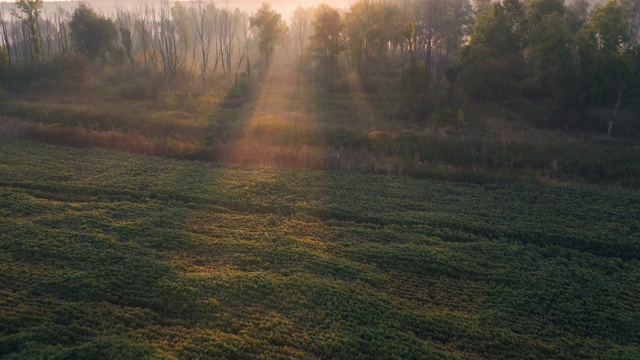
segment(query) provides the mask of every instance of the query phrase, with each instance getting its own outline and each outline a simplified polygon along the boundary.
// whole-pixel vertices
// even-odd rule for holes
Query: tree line
[[[587,129],[594,127],[611,134],[621,109],[640,110],[637,100],[640,87],[640,2],[636,0],[611,0],[601,5],[591,6],[584,0],[566,4],[561,0],[443,0],[358,0],[347,9],[338,9],[325,4],[314,7],[296,9],[289,23],[266,2],[252,15],[237,9],[225,8],[207,0],[142,2],[131,8],[116,7],[110,14],[99,14],[84,2],[72,13],[59,9],[53,14],[42,13],[42,0],[18,0],[9,11],[0,8],[0,66],[5,82],[13,68],[63,58],[81,56],[91,63],[117,64],[135,76],[160,76],[166,79],[195,78],[205,81],[220,77],[232,82],[241,74],[251,76],[253,71],[264,73],[271,67],[293,69],[304,78],[323,85],[327,91],[376,89],[382,92],[400,115],[421,121],[446,114],[464,122],[464,109],[471,102],[512,103],[524,99],[541,111],[541,125]],[[611,114],[604,129],[588,122],[591,110],[598,107],[610,109]]]
[[[93,62],[127,65],[133,74],[161,75],[169,79],[194,74],[204,80],[208,75],[220,73],[229,76],[238,73],[242,64],[249,63],[252,36],[247,14],[237,9],[217,8],[212,1],[202,0],[184,3],[179,1],[141,2],[132,8],[115,7],[111,14],[99,14],[86,3],[82,3],[71,13],[58,6],[54,14],[42,13],[43,0],[18,0],[10,11],[0,8],[0,25],[2,32],[2,57],[5,71],[15,65],[35,63],[58,57],[81,55]]]

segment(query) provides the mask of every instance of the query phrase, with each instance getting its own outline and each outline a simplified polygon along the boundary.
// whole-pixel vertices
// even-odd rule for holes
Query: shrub
[[[5,49],[4,48],[0,48],[0,82],[4,83],[8,77],[10,70],[10,65],[9,56]]]
[[[45,91],[55,89],[66,89],[70,86],[84,85],[91,81],[91,65],[88,59],[80,55],[72,54],[70,55],[61,55],[49,60],[31,64],[21,64],[13,67],[6,80],[7,86],[10,91],[19,92],[29,91],[27,92]]]
[[[160,95],[158,81],[150,80],[143,81],[143,80],[138,79],[132,82],[122,84],[117,90],[118,96],[121,100],[157,100]],[[165,94],[163,92],[162,99],[164,105],[164,98]]]
[[[57,67],[59,80],[67,85],[86,85],[91,79],[91,65],[89,60],[86,56],[75,54],[71,54],[69,55],[56,57],[54,60],[54,66]]]

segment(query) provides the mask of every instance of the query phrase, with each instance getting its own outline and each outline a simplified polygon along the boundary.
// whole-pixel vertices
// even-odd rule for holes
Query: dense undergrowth
[[[640,197],[636,192],[571,186],[559,187],[518,184],[475,184],[346,173],[218,166],[201,162],[161,159],[97,149],[80,150],[0,137],[0,357],[7,359],[146,358],[410,358],[520,359],[637,358],[640,354],[640,308],[636,296],[640,291]]]
[[[128,82],[117,86],[95,84],[87,87],[84,96],[75,91],[54,96],[49,91],[4,99],[0,113],[0,134],[38,140],[53,144],[85,148],[99,147],[157,156],[245,165],[355,171],[367,173],[409,175],[414,177],[469,181],[480,183],[500,181],[555,182],[572,182],[636,188],[640,185],[640,151],[634,139],[600,137],[585,133],[569,133],[532,128],[530,122],[541,114],[531,114],[512,106],[501,109],[476,104],[469,113],[443,114],[426,122],[401,119],[381,92],[361,92],[327,93],[313,84],[300,85],[298,77],[276,74],[260,82],[245,78],[233,87],[222,80],[211,87],[194,89],[186,85],[165,88],[159,83],[152,95],[140,87],[132,91],[149,95],[138,98],[130,94]]]

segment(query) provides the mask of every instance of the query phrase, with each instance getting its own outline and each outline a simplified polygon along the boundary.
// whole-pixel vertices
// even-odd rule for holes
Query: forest
[[[337,92],[352,89],[383,92],[397,118],[424,123],[441,119],[462,124],[471,102],[486,102],[524,108],[535,113],[535,125],[629,136],[638,134],[638,122],[626,120],[638,112],[640,13],[638,2],[632,0],[612,1],[594,6],[582,0],[567,4],[560,0],[491,1],[446,0],[356,1],[347,9],[337,9],[325,4],[307,8],[297,7],[289,21],[267,3],[250,14],[226,4],[207,1],[143,2],[125,7],[116,5],[108,13],[100,14],[91,8],[91,3],[81,3],[71,12],[58,7],[43,12],[43,1],[21,0],[2,5],[1,22],[0,78],[7,93],[54,90],[55,86],[78,86],[98,80],[126,88],[125,83],[161,82],[169,88],[201,82],[200,89],[236,84],[239,77],[264,76],[268,69],[287,71],[310,83],[321,83],[327,91]],[[145,97],[144,89],[128,87],[130,97]],[[601,114],[603,109],[610,110],[606,117]]]

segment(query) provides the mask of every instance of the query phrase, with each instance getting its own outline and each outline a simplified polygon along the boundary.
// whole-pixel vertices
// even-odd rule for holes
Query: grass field
[[[0,357],[5,359],[258,358],[362,358],[569,359],[588,358],[639,359],[640,355],[640,194],[633,191],[577,187],[500,184],[481,185],[352,173],[219,166],[200,162],[173,160],[94,149],[74,149],[0,137]]]

